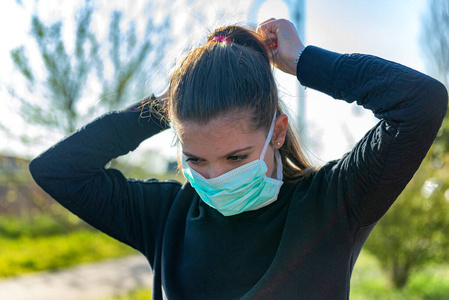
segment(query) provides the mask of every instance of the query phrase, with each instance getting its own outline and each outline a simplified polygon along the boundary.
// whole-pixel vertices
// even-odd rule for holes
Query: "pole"
[[[290,20],[295,26],[302,41],[305,42],[305,0],[282,0],[287,6],[289,10]],[[296,116],[297,120],[297,124],[299,128],[297,128],[299,135],[303,138],[305,138],[306,128],[306,124],[305,120],[306,114],[306,109],[305,100],[306,100],[304,87],[299,84],[298,81],[296,94],[298,111]],[[250,23],[257,24],[257,14],[260,8],[264,2],[270,0],[253,0],[249,7],[248,15],[248,19]]]

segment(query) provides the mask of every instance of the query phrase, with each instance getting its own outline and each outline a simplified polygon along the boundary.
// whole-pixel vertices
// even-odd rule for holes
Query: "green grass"
[[[136,252],[126,245],[122,244],[102,233],[86,229],[82,229],[68,234],[39,237],[36,238],[25,236],[13,239],[0,237],[0,277],[7,277],[27,273],[46,270],[53,270],[72,266],[81,263],[97,261],[102,259],[122,256]]]
[[[428,267],[412,276],[406,287],[402,290],[397,290],[392,287],[388,279],[381,270],[375,257],[366,251],[362,251],[355,267],[351,282],[351,289],[350,300],[376,300],[380,299],[385,300],[445,300],[449,299],[449,266]],[[151,291],[141,288],[126,294],[118,296],[98,299],[99,300],[135,300],[150,299],[151,295]]]
[[[61,235],[76,231],[80,229],[86,229],[90,227],[75,216],[69,213],[65,213],[61,215],[39,214],[34,216],[24,217],[23,218],[4,215],[0,216],[0,237],[11,239],[15,239],[23,237],[35,238],[59,235]]]
[[[449,299],[449,265],[437,266],[430,266],[412,275],[407,284],[401,291],[394,288],[386,276],[381,270],[375,257],[365,251],[362,251],[355,267],[351,282],[351,289],[350,300],[375,300],[375,299],[396,300],[404,299],[409,300],[421,299],[430,300],[444,300]]]
[[[48,215],[40,215],[23,219],[15,217],[0,216],[0,278],[38,271],[65,268],[81,263],[91,262],[136,253],[133,249],[91,228],[71,214],[54,216]],[[378,262],[374,256],[363,250],[354,269],[351,284],[351,300],[389,299],[393,300],[402,299],[412,300],[416,299],[435,300],[449,299],[449,268],[448,264],[437,266],[429,266],[412,275],[406,287],[401,290],[394,289],[386,276],[380,268]],[[132,292],[107,300],[144,299],[149,299],[151,291],[147,289],[138,289]]]
[[[93,229],[73,215],[68,214],[59,216],[43,215],[24,218],[0,216],[0,278],[19,275],[32,272],[64,268],[81,263],[97,261],[102,259],[123,256],[136,251],[102,233]]]
[[[111,297],[96,299],[99,300],[146,300],[151,299],[151,290],[147,288],[143,289],[144,288],[140,288],[125,294]]]

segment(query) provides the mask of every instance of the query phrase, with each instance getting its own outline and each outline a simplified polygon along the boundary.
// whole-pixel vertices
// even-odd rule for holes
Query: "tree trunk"
[[[398,289],[400,289],[404,288],[408,280],[409,276],[410,266],[407,264],[403,264],[397,263],[399,264],[394,264],[392,274],[392,279],[391,277],[394,286]]]

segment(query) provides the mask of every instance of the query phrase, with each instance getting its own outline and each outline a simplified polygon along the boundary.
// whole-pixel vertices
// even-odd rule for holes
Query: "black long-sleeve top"
[[[338,160],[329,162],[312,175],[298,183],[285,183],[282,187],[277,201],[261,209],[226,217],[204,203],[188,182],[183,185],[175,181],[139,180],[125,178],[119,170],[104,168],[111,159],[132,151],[144,140],[164,129],[166,125],[152,111],[149,118],[142,118],[141,111],[133,108],[104,115],[57,144],[33,160],[30,165],[31,173],[38,184],[62,205],[98,229],[140,251],[148,259],[154,274],[153,299],[304,299],[348,299],[351,273],[358,255],[371,230],[401,192],[416,171],[434,139],[447,109],[447,91],[441,83],[412,69],[373,56],[356,54],[343,55],[310,46],[303,53],[297,67],[297,76],[302,85],[321,91],[335,98],[357,103],[372,111],[381,120],[355,146],[351,151]]]

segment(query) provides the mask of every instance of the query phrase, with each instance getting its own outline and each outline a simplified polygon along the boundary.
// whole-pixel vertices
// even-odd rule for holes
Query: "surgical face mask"
[[[247,211],[259,209],[268,205],[276,200],[283,182],[282,167],[282,162],[279,150],[275,149],[275,162],[277,175],[277,179],[266,176],[268,169],[264,160],[265,154],[272,137],[273,133],[276,116],[275,114],[262,152],[259,159],[248,163],[232,170],[215,178],[207,179],[191,168],[187,162],[185,157],[183,157],[183,172],[185,176],[204,202],[225,216],[232,216]]]

